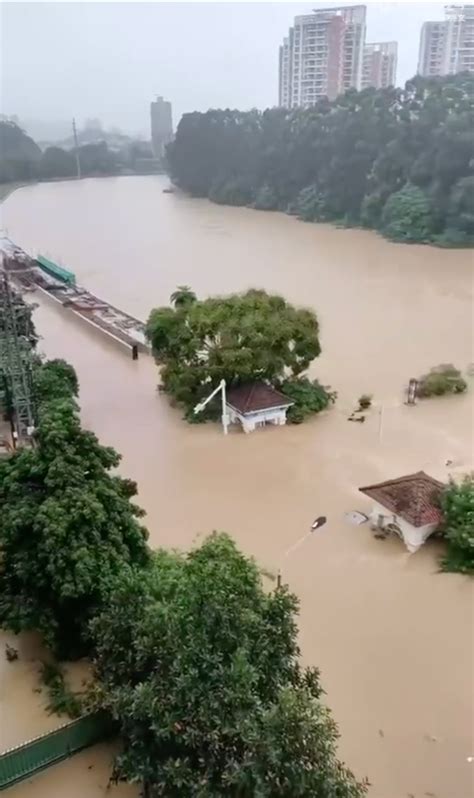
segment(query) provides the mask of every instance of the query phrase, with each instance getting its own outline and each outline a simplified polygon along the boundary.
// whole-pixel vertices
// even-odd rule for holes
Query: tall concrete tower
[[[165,147],[171,140],[173,136],[172,115],[172,107],[170,102],[166,101],[160,95],[150,104],[151,132],[152,149],[155,158],[159,159],[163,159],[165,155]]]

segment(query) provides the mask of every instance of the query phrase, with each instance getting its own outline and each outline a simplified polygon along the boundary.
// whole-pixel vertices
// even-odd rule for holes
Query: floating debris
[[[369,517],[365,514],[361,512],[357,511],[352,511],[345,513],[345,520],[349,523],[355,526],[361,525],[365,523],[369,520]]]
[[[11,646],[7,643],[6,645],[5,643],[5,655],[8,662],[12,662],[18,659],[19,655],[18,650]]]

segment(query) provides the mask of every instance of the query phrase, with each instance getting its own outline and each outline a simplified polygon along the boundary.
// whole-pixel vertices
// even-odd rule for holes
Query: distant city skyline
[[[172,101],[175,126],[183,113],[221,107],[246,109],[271,107],[278,103],[278,47],[296,15],[311,14],[313,8],[333,5],[329,3],[95,3],[2,3],[1,112],[34,124],[38,131],[70,127],[72,116],[81,127],[87,118],[99,118],[105,128],[118,127],[128,133],[149,135],[149,103],[158,94]],[[423,21],[444,19],[444,3],[368,3],[366,42],[399,41],[397,84],[402,85],[417,71],[420,32]]]

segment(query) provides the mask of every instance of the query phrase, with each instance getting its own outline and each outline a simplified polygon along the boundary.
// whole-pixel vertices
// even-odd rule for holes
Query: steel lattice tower
[[[3,274],[0,278],[0,369],[9,402],[12,409],[12,419],[15,443],[24,444],[30,443],[34,427],[34,412],[32,382],[32,368],[31,345],[27,337],[20,334],[19,329],[22,316],[28,310],[20,303],[15,303],[13,293],[7,275]]]

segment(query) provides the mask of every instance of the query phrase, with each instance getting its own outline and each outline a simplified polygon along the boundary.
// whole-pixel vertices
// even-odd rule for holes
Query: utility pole
[[[196,414],[202,411],[212,398],[220,391],[221,393],[222,417],[221,416],[224,434],[227,435],[228,431],[228,420],[226,402],[226,382],[223,378],[216,389],[202,402],[197,404],[194,408],[194,413]]]
[[[80,164],[79,151],[75,118],[73,118],[72,123],[74,142],[75,153],[77,172],[77,179],[81,179],[81,169]]]
[[[282,584],[282,564],[290,554],[291,554],[305,542],[315,531],[323,526],[327,522],[327,518],[324,516],[320,516],[313,522],[309,531],[301,537],[284,552],[281,559],[281,563],[277,573],[277,588],[281,588]]]

